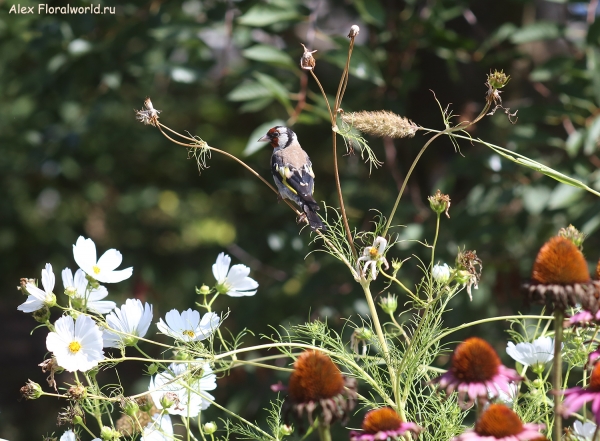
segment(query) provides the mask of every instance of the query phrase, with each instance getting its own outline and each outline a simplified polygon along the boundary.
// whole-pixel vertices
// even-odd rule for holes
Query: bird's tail
[[[316,212],[319,208],[318,205],[312,206],[305,204],[303,206],[303,210],[306,214],[309,224],[310,228],[314,231],[320,229],[326,231],[328,227],[325,226]]]

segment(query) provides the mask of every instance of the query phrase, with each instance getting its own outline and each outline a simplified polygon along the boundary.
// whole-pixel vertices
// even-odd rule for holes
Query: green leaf
[[[596,150],[598,145],[598,141],[600,138],[600,115],[596,116],[588,130],[587,136],[584,145],[584,152],[587,156],[593,154]]]
[[[271,92],[266,87],[259,83],[255,81],[247,81],[234,88],[227,96],[228,100],[233,101],[248,101],[260,98],[265,98],[265,96],[272,96]]]
[[[245,113],[251,113],[256,112],[263,109],[271,103],[273,102],[273,97],[269,96],[259,98],[245,102],[240,108],[240,112]]]
[[[279,66],[295,68],[295,65],[292,59],[288,54],[273,46],[267,45],[256,45],[242,51],[243,56],[249,59],[263,62]]]
[[[511,42],[515,44],[521,44],[535,41],[559,38],[561,35],[561,31],[558,24],[552,22],[542,21],[538,21],[515,31],[510,38]]]
[[[385,12],[378,0],[355,0],[354,5],[363,20],[368,23],[380,26],[383,26],[385,19]]]
[[[265,74],[259,72],[255,72],[254,76],[259,82],[263,86],[270,92],[272,96],[280,102],[287,110],[292,110],[292,107],[289,98],[287,89],[275,78]]]
[[[572,157],[576,156],[579,151],[583,145],[585,136],[585,129],[580,129],[571,133],[568,137],[565,144],[566,150],[569,156]]]
[[[266,134],[269,129],[276,126],[284,126],[285,122],[278,119],[268,122],[262,124],[253,131],[250,136],[246,146],[243,152],[242,151],[242,156],[248,156],[260,150],[269,144],[265,142],[258,142],[257,140]]]
[[[238,23],[242,25],[260,27],[267,26],[285,21],[295,20],[301,16],[295,10],[282,8],[273,5],[263,4],[257,4],[249,9],[247,12],[238,18]]]

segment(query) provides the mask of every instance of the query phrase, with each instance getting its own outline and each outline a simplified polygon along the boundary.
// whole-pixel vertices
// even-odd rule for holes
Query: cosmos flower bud
[[[392,112],[386,111],[361,111],[359,112],[351,112],[342,114],[341,117],[344,122],[359,131],[377,137],[404,138],[414,136],[419,127],[411,121]]]
[[[139,412],[140,408],[139,404],[134,399],[128,398],[124,398],[121,403],[121,407],[122,407],[124,413],[132,417],[133,417]]]
[[[209,295],[211,290],[210,289],[207,285],[203,284],[199,289],[196,289],[196,293],[199,295]]]
[[[388,292],[388,296],[384,298],[382,298],[379,304],[385,313],[389,314],[393,314],[396,310],[398,305],[397,298],[396,296]]]
[[[294,431],[294,428],[290,425],[285,424],[281,424],[279,427],[279,435],[280,437],[287,436],[291,435]]]
[[[160,404],[163,409],[168,409],[175,404],[176,405],[179,401],[178,395],[172,392],[167,392],[161,396],[160,400]]]
[[[432,271],[432,275],[433,279],[439,283],[443,284],[447,283],[450,279],[451,273],[449,266],[445,263],[442,265],[438,264],[433,267]],[[464,279],[464,273],[463,275],[463,282],[464,284],[467,280]]]
[[[45,323],[49,320],[50,316],[50,310],[48,306],[47,305],[43,305],[40,309],[37,310],[32,313],[32,317],[38,322],[41,323]]]
[[[204,424],[202,428],[204,433],[208,435],[211,435],[216,432],[217,428],[217,426],[215,422],[208,422]]]
[[[121,435],[119,431],[115,430],[108,426],[103,426],[100,433],[101,439],[105,441],[112,441],[117,440],[119,439]]]
[[[159,366],[155,363],[151,363],[148,367],[148,373],[149,375],[153,375],[157,373],[159,368]]]
[[[494,89],[498,89],[502,88],[507,85],[510,80],[510,76],[506,75],[503,70],[499,71],[496,70],[492,73],[488,74],[487,78],[487,82],[490,87]]]

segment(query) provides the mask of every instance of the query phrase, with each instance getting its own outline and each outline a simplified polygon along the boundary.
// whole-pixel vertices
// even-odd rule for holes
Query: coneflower
[[[501,391],[510,395],[510,383],[519,381],[523,378],[514,370],[506,367],[502,364],[495,350],[484,340],[477,337],[471,337],[459,344],[456,348],[452,356],[450,369],[443,375],[433,380],[440,389],[444,389],[448,395],[458,390],[459,405],[464,408],[471,407],[476,400],[498,397]]]
[[[292,410],[300,420],[305,411],[312,426],[315,416],[319,418],[320,422],[328,425],[337,420],[345,420],[349,413],[356,406],[356,380],[343,375],[338,368],[329,357],[321,352],[312,350],[305,352],[299,356],[294,365],[294,370],[290,378],[288,388],[288,396],[285,403],[286,411]]]
[[[377,137],[404,138],[414,136],[419,127],[414,123],[408,119],[400,116],[392,112],[386,111],[361,111],[359,112],[351,112],[342,114],[341,118],[345,122],[361,132]]]
[[[410,422],[404,422],[392,408],[386,407],[369,411],[365,416],[362,425],[362,431],[350,431],[350,441],[366,441],[389,440],[396,440],[409,434],[418,435],[422,429],[417,424]]]
[[[591,408],[597,425],[600,421],[600,363],[596,363],[593,369],[588,386],[584,388],[580,387],[575,387],[564,390],[562,394],[566,397],[560,408],[562,416],[567,417],[573,413],[577,412],[580,408],[584,406],[586,402],[591,402]]]
[[[495,440],[504,441],[521,441],[546,440],[539,431],[545,427],[545,424],[523,423],[516,413],[506,406],[502,404],[491,404],[481,415],[473,428],[454,438],[453,441],[491,441]]]

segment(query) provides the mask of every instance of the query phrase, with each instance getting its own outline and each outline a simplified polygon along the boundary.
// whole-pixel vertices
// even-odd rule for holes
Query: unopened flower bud
[[[121,403],[121,406],[125,414],[129,415],[129,416],[133,417],[139,412],[140,408],[140,407],[136,400],[129,398],[124,398]]]
[[[199,289],[197,287],[196,292],[199,295],[209,295],[211,290],[210,289],[207,285],[203,284]]]
[[[72,286],[67,286],[69,287],[65,287],[64,294],[71,298],[75,297],[77,295],[77,291],[76,287]]]
[[[153,375],[157,373],[159,368],[159,366],[155,363],[151,363],[148,367],[148,375]]]
[[[203,425],[203,432],[208,435],[211,435],[216,432],[217,428],[217,426],[215,422],[208,422]]]
[[[396,310],[398,305],[397,298],[394,294],[388,293],[388,297],[382,298],[379,304],[385,313],[389,314],[393,314]]]
[[[446,263],[442,265],[438,264],[433,267],[432,272],[432,276],[435,281],[441,284],[445,284],[449,281],[451,274],[450,269]]]
[[[428,197],[430,204],[431,209],[439,215],[440,214],[445,212],[446,216],[450,218],[448,211],[450,207],[451,203],[449,195],[444,194],[438,189],[434,195]]]
[[[294,430],[292,426],[291,425],[283,424],[279,426],[279,435],[280,437],[284,436],[288,436],[292,434]]]
[[[32,313],[32,317],[38,322],[41,323],[45,323],[49,320],[50,316],[50,310],[48,306],[44,305],[39,309],[37,310]]]
[[[585,239],[585,234],[577,230],[573,225],[569,225],[569,227],[565,228],[561,228],[558,232],[558,237],[563,237],[569,240],[575,244],[581,251],[582,245]]]
[[[103,426],[100,433],[101,439],[105,441],[114,441],[118,440],[121,436],[120,432],[108,426]]]
[[[301,43],[304,49],[304,52],[301,58],[300,63],[301,68],[305,70],[313,70],[316,64],[316,60],[314,58],[312,54],[316,52],[318,50],[310,51],[304,46],[305,45]]]
[[[100,285],[98,281],[89,275],[86,275],[86,279],[88,280],[89,284],[90,287],[95,289],[99,288]]]
[[[37,383],[30,380],[29,379],[25,386],[20,389],[21,394],[24,398],[29,400],[38,399],[43,393],[41,386]]]
[[[84,421],[81,415],[74,415],[72,419],[72,424],[75,425],[83,425],[84,423]]]
[[[174,355],[175,355],[174,359],[176,360],[185,361],[193,360],[194,357],[187,351],[185,349],[181,349],[181,350],[174,351]]]
[[[349,32],[348,37],[349,38],[354,38],[359,35],[360,29],[358,25],[352,25]]]

